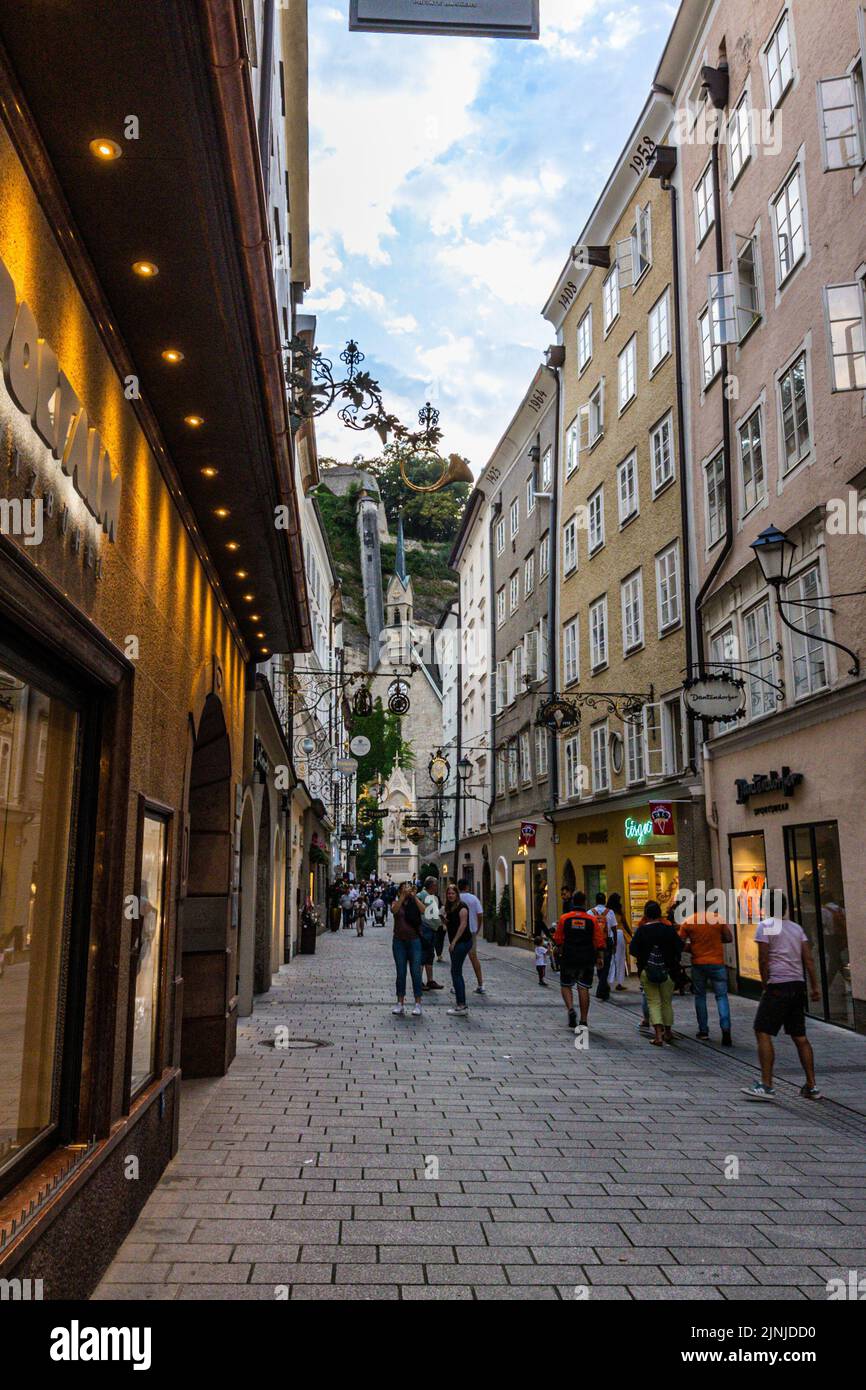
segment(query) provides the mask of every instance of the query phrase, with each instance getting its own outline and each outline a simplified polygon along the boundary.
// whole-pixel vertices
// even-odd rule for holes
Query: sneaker
[[[755,1083],[751,1086],[741,1088],[743,1094],[751,1100],[760,1101],[770,1101],[775,1099],[775,1091],[773,1087],[766,1087],[761,1083]]]
[[[571,1009],[568,1013],[568,1027],[573,1030],[577,1025],[577,1016],[575,1010]]]
[[[392,1009],[392,1014],[396,1016],[403,1016],[405,1012],[403,1005],[397,1004]]]
[[[486,991],[482,984],[475,988],[475,993],[481,995],[485,995]]]
[[[804,1085],[800,1089],[800,1096],[805,1099],[818,1100],[822,1098],[822,1094],[817,1086],[811,1087]]]
[[[708,1032],[696,1032],[695,1036],[697,1040],[709,1040],[710,1036]]]
[[[412,1010],[412,1017],[421,1017],[422,1013],[421,1004],[416,1003]]]
[[[468,1007],[464,1005],[465,1006],[456,1005],[456,1006],[448,1008],[447,1013],[454,1016],[468,1016]]]
[[[728,1030],[724,1030],[722,1034],[721,1042],[723,1047],[733,1047],[731,1032]]]

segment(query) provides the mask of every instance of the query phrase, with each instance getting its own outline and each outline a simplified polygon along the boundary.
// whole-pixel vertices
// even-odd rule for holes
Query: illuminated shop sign
[[[631,817],[627,817],[625,823],[625,839],[633,840],[639,845],[643,845],[647,839],[652,837],[653,833],[652,819],[638,821]]]
[[[539,0],[350,0],[349,28],[356,31],[479,36],[500,38],[504,37],[538,39],[540,33]]]
[[[121,490],[121,475],[114,472],[109,455],[50,346],[41,336],[32,311],[24,300],[18,301],[15,286],[7,267],[0,258],[0,360],[7,389],[15,406],[30,419],[33,429],[47,447],[99,526],[112,542],[116,540]]]

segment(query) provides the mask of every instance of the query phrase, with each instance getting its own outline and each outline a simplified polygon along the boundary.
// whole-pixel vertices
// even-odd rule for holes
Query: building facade
[[[692,885],[708,868],[702,791],[682,700],[683,680],[690,661],[690,612],[678,384],[679,371],[671,198],[649,174],[649,155],[666,141],[672,119],[669,100],[654,94],[645,106],[544,309],[564,349],[560,470],[557,690],[575,705],[580,718],[559,736],[559,793],[555,812],[557,884],[561,894],[620,892],[627,919],[639,921],[648,897],[668,908],[681,883]]]
[[[864,540],[857,518],[864,485],[866,348],[863,288],[866,271],[866,136],[863,101],[866,11],[852,0],[826,7],[799,0],[786,4],[730,0],[682,7],[655,77],[672,94],[679,127],[675,188],[681,209],[681,275],[693,502],[691,517],[701,652],[707,669],[744,680],[742,717],[706,726],[702,757],[716,883],[733,891],[737,939],[729,955],[742,989],[760,987],[753,933],[762,888],[781,887],[812,942],[823,989],[816,1016],[847,1027],[866,1030],[866,887],[859,829],[864,783],[862,763],[850,753],[864,743],[866,688],[860,668],[866,631],[862,592]],[[784,574],[769,583],[754,545],[771,527],[783,533]]]

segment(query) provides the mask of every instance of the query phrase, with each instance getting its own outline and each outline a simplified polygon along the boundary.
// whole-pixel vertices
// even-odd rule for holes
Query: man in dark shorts
[[[554,940],[559,950],[561,994],[568,1012],[568,1027],[573,1030],[578,1022],[573,1003],[573,986],[577,984],[580,1013],[580,1026],[587,1026],[591,987],[595,970],[603,962],[606,939],[605,925],[586,909],[586,895],[578,891],[573,895],[570,908],[563,913],[557,925]]]
[[[754,1021],[762,1079],[742,1090],[750,1100],[767,1101],[774,1099],[773,1074],[775,1056],[773,1039],[783,1027],[795,1044],[806,1078],[799,1094],[806,1099],[819,1100],[821,1095],[815,1080],[813,1049],[806,1035],[806,976],[809,982],[810,998],[815,1001],[821,998],[809,940],[801,926],[787,918],[787,900],[782,892],[775,890],[770,898],[778,915],[764,920],[757,926],[754,939],[758,945],[760,974],[764,989]]]

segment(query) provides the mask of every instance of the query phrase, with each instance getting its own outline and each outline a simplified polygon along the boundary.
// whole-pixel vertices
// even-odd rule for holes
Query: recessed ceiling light
[[[118,143],[106,137],[99,137],[90,142],[89,147],[92,154],[99,159],[105,162],[115,161],[121,157],[122,149]]]
[[[211,466],[201,468],[201,474],[207,478],[213,478],[218,476],[218,470]]]
[[[145,260],[138,260],[131,265],[134,273],[143,278],[153,278],[159,274],[158,266],[153,262]]]
[[[268,655],[271,653],[267,647],[260,647],[260,651],[262,655]]]
[[[175,364],[182,362],[184,358],[183,352],[175,348],[166,348],[161,354],[163,359],[168,363]]]
[[[263,639],[266,635],[264,631],[260,631],[255,634],[258,640],[259,639]]]
[[[238,542],[234,541],[227,542],[227,549],[231,552],[236,552],[240,548]]]
[[[184,422],[192,428],[197,428],[204,424],[204,418],[194,414],[184,417]]]
[[[250,621],[257,622],[261,620],[260,614],[250,614]]]
[[[238,570],[235,577],[242,580],[248,578],[248,572],[244,570]]]
[[[230,515],[230,511],[226,508],[221,507],[214,510],[214,515],[221,519],[227,519]]]
[[[255,602],[255,594],[245,594],[243,597],[245,602]]]

